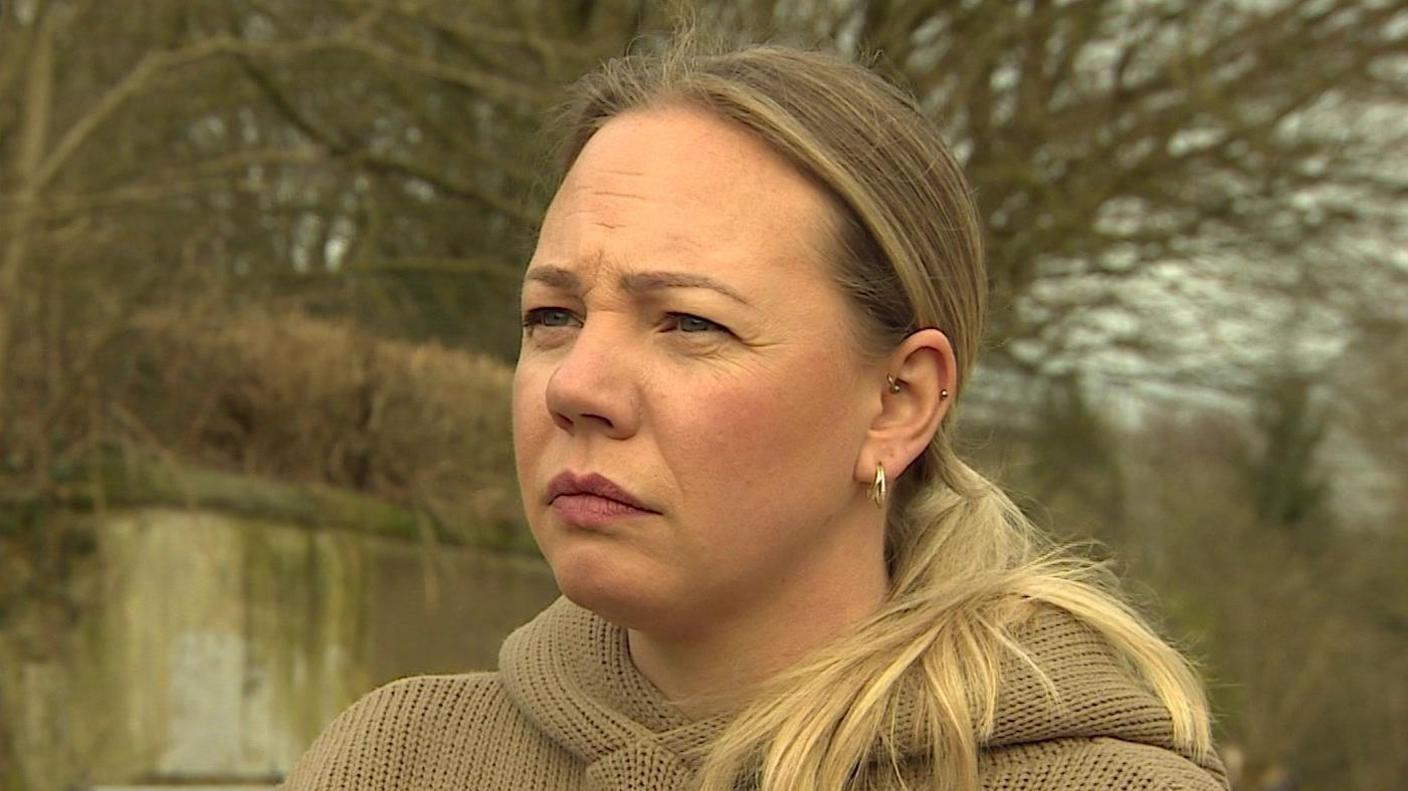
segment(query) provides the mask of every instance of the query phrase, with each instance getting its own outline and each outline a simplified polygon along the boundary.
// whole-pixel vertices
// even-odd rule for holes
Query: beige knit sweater
[[[288,790],[363,789],[562,791],[619,789],[668,791],[686,788],[698,764],[682,754],[690,747],[710,742],[726,724],[725,716],[693,721],[683,717],[635,667],[629,656],[625,630],[561,597],[505,641],[499,655],[500,671],[403,679],[373,691],[337,718],[298,762],[285,785]],[[1099,639],[1067,614],[1054,612],[1036,618],[1018,636],[1057,686],[1065,705],[1053,706],[1030,670],[1016,663],[1005,670],[996,731],[979,758],[983,788],[1028,791],[1067,789],[1226,789],[1227,779],[1215,756],[1200,764],[1173,749],[1167,712],[1123,668]]]

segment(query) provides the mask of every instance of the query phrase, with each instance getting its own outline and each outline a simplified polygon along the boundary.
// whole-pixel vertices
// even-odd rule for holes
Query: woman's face
[[[547,211],[521,295],[526,324],[514,384],[514,433],[518,474],[529,524],[564,594],[577,603],[638,629],[662,628],[742,608],[789,585],[809,585],[840,562],[860,564],[856,551],[880,547],[878,512],[867,502],[855,470],[869,421],[879,407],[885,371],[862,360],[844,319],[849,305],[826,271],[828,206],[824,194],[742,127],[687,107],[630,112],[608,122],[585,146]],[[605,476],[645,508],[625,508],[601,493],[572,493],[591,475]],[[568,493],[553,499],[553,481],[566,482]]]

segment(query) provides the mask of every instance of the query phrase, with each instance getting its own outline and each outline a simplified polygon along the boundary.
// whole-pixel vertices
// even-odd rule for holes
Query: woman
[[[515,380],[514,429],[519,480],[529,524],[564,596],[503,643],[499,672],[403,680],[372,693],[340,717],[294,769],[289,788],[677,789],[1004,788],[1225,788],[1210,742],[1207,708],[1196,675],[1079,561],[1049,552],[1016,506],[952,453],[947,428],[978,348],[985,286],[978,215],[960,170],[911,100],[864,69],[821,54],[761,46],[707,57],[686,52],[613,61],[578,83],[564,119],[566,173],[546,214],[523,287],[524,337]]]

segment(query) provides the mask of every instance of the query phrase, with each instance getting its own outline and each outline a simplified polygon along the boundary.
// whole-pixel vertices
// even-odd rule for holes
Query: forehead
[[[702,270],[757,289],[780,279],[827,279],[825,263],[831,230],[831,208],[824,193],[755,134],[738,124],[689,107],[675,107],[626,113],[608,122],[589,140],[565,178],[544,219],[535,262],[588,271],[605,262],[617,268]]]

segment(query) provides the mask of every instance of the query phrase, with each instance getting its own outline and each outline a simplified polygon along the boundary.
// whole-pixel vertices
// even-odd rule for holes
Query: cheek
[[[512,434],[515,452],[516,465],[520,478],[520,483],[525,489],[533,483],[530,476],[533,464],[542,448],[546,437],[551,428],[551,419],[545,408],[543,387],[540,376],[528,368],[520,367],[515,373],[513,382],[512,405]]]
[[[520,498],[527,526],[545,557],[551,557],[554,548],[550,539],[543,531],[547,508],[539,496],[543,462],[555,427],[546,408],[543,376],[528,366],[522,366],[515,371],[512,399],[512,434]]]
[[[730,487],[750,488],[757,486],[766,473],[759,466],[766,448],[785,432],[777,422],[776,407],[770,393],[740,389],[722,391],[715,396],[698,399],[698,408],[689,411],[683,425],[676,426],[675,436],[662,443],[662,453],[676,456],[678,460],[672,467],[680,477],[681,489],[688,495],[697,488],[701,497],[717,497],[719,492]],[[671,446],[680,450],[671,454]]]
[[[849,478],[859,437],[847,418],[846,393],[852,392],[838,372],[815,365],[795,364],[789,370],[775,371],[721,384],[692,399],[688,409],[675,411],[678,418],[668,438],[661,438],[662,453],[676,456],[671,466],[678,473],[682,490],[697,497],[695,502],[712,505],[738,515],[735,521],[751,521],[746,514],[781,510],[800,500],[809,500],[823,508]]]
[[[773,370],[770,377],[758,376],[719,384],[670,409],[669,430],[657,419],[659,450],[676,480],[684,510],[678,516],[674,558],[697,595],[726,595],[764,585],[811,557],[811,549],[825,544],[820,540],[851,497],[850,480],[856,446],[848,437],[852,430],[839,419],[841,390],[822,386],[814,376],[807,383]]]

